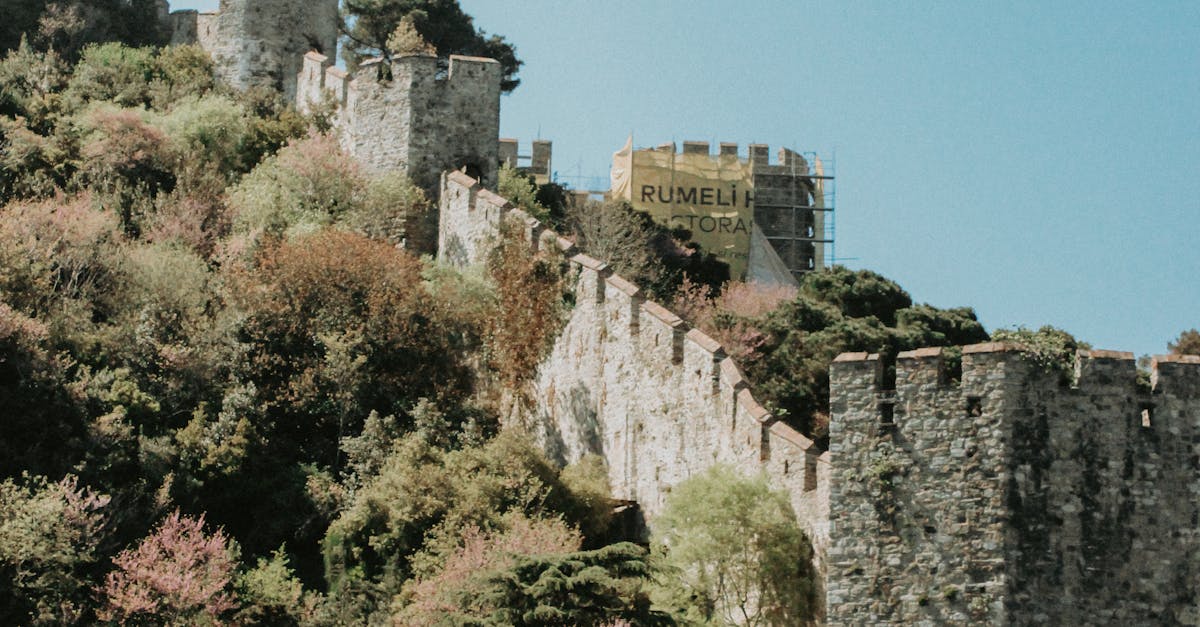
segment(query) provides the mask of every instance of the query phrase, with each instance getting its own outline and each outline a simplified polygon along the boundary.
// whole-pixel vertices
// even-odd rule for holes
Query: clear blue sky
[[[1200,2],[801,2],[460,0],[480,28],[507,36],[524,62],[521,87],[502,100],[502,134],[526,141],[539,135],[554,141],[554,168],[563,176],[607,177],[610,157],[631,131],[638,146],[685,140],[756,142],[837,156],[837,253],[851,267],[872,269],[900,282],[917,300],[940,306],[972,305],[988,328],[1054,324],[1101,348],[1158,354],[1182,330],[1200,324]],[[216,4],[175,2],[176,9]]]

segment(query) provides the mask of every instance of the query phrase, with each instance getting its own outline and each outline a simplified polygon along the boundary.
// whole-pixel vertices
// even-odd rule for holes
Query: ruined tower
[[[307,52],[316,51],[329,56],[335,56],[338,31],[338,0],[221,0],[218,13],[199,13],[195,11],[180,11],[170,14],[173,44],[198,44],[212,55],[218,78],[238,89],[260,86],[278,89],[289,102],[295,98],[296,80]]]

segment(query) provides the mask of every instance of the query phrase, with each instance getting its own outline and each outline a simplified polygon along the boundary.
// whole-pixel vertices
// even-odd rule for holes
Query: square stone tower
[[[338,0],[221,0],[218,13],[199,13],[195,11],[181,11],[170,14],[172,44],[198,44],[210,53],[213,58],[218,78],[237,89],[262,86],[280,90],[288,101],[295,101],[296,81],[306,52],[315,51],[333,57],[336,53],[338,30]]]

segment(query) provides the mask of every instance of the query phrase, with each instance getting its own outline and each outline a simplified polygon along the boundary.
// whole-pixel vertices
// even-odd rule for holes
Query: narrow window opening
[[[806,453],[805,462],[805,471],[803,488],[805,492],[815,490],[817,486],[817,456],[810,451]]]
[[[1153,425],[1153,414],[1154,406],[1150,403],[1143,403],[1141,407],[1140,418],[1140,426],[1144,429],[1150,429]]]
[[[881,400],[878,406],[880,422],[880,426],[888,428],[895,426],[894,417],[894,399],[884,399],[886,400]]]
[[[968,396],[967,398],[966,411],[968,415],[977,417],[982,415],[982,398],[978,396]]]

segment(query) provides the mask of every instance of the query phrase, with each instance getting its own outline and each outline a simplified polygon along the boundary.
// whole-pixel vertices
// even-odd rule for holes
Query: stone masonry
[[[831,534],[826,585],[829,624],[1200,625],[1200,358],[1161,357],[1155,360],[1153,389],[1138,389],[1133,354],[1107,351],[1080,351],[1074,378],[1046,371],[1010,345],[987,344],[963,348],[960,381],[951,378],[939,348],[902,353],[896,361],[894,386],[883,382],[884,367],[875,355],[843,354],[831,367]]]
[[[816,567],[820,573],[827,543],[829,454],[818,449],[812,441],[769,414],[756,400],[738,368],[715,340],[688,325],[662,306],[646,299],[641,289],[611,271],[606,264],[577,252],[573,245],[461,172],[451,172],[442,178],[439,258],[458,267],[483,262],[505,219],[515,222],[532,248],[568,256],[576,281],[576,305],[549,357],[540,366],[536,380],[538,435],[549,455],[564,464],[588,454],[598,454],[606,461],[614,498],[637,502],[648,522],[661,511],[671,487],[717,463],[729,464],[750,475],[764,473],[771,485],[789,494],[800,524],[813,543]]]
[[[217,13],[202,13],[192,10],[174,12],[169,15],[172,44],[198,44],[211,54],[219,80],[239,89],[261,86],[279,90],[289,102],[295,100],[296,82],[305,52],[313,51],[333,55],[336,51],[338,32],[338,0],[221,0]]]
[[[298,87],[297,104],[300,111],[308,111],[331,98],[338,107],[334,127],[344,148],[371,172],[402,171],[418,185],[430,192],[437,190],[442,171],[463,169],[493,187],[497,184],[501,66],[492,59],[451,55],[448,73],[439,70],[437,57],[420,55],[397,57],[392,63],[390,80],[380,79],[380,60],[365,62],[351,78],[324,55],[312,51],[305,56]]]
[[[538,435],[549,454],[564,463],[594,452],[607,462],[614,497],[638,502],[650,526],[673,486],[716,463],[727,463],[748,474],[760,473],[789,495],[799,523],[810,537],[824,596],[823,622],[832,625],[1200,625],[1200,357],[1157,357],[1149,390],[1138,385],[1132,354],[1106,351],[1081,351],[1073,377],[1043,370],[1025,354],[1003,343],[964,347],[959,375],[939,347],[900,354],[892,371],[873,354],[843,354],[831,366],[831,451],[825,452],[766,412],[719,344],[644,296],[640,289],[463,174],[454,171],[442,177],[440,258],[458,266],[483,262],[505,219],[513,222],[533,249],[567,256],[576,275],[576,303],[566,327],[538,371],[534,390]]]

